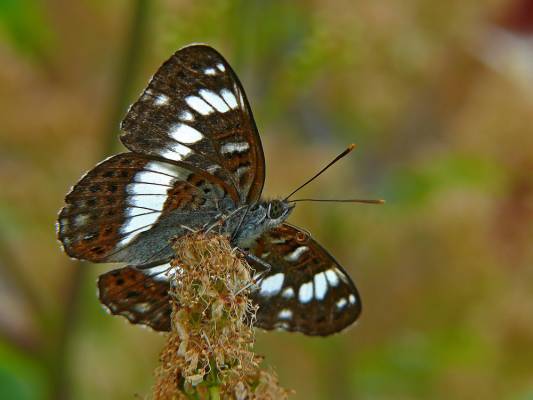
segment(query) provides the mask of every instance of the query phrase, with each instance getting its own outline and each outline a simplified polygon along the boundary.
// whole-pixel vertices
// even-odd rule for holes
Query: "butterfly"
[[[307,335],[325,336],[342,330],[353,323],[361,313],[361,300],[353,281],[337,261],[305,231],[286,222],[296,203],[287,199],[262,200],[261,194],[265,178],[265,162],[260,137],[241,83],[227,61],[214,49],[206,45],[190,45],[179,50],[159,68],[140,97],[129,109],[121,125],[121,141],[129,151],[107,158],[85,174],[66,196],[64,206],[58,216],[58,237],[69,257],[98,263],[117,262],[129,265],[103,274],[98,279],[99,299],[111,313],[125,317],[132,323],[147,325],[157,331],[170,331],[169,279],[167,274],[173,254],[170,240],[187,234],[191,230],[201,230],[221,221],[221,232],[229,237],[232,245],[242,250],[260,278],[252,294],[252,301],[259,306],[255,326],[268,330],[274,329],[300,332]]]

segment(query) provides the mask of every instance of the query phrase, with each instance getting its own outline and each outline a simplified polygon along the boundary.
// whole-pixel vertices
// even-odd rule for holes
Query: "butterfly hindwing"
[[[354,322],[361,312],[361,302],[356,288],[349,276],[331,255],[327,251],[308,235],[291,225],[283,224],[262,235],[251,250],[254,255],[270,265],[271,270],[264,274],[258,284],[258,288],[253,295],[254,302],[259,305],[256,325],[264,329],[277,329],[302,332],[307,335],[325,336],[340,331]],[[258,263],[252,266],[259,272],[264,271],[264,267]]]
[[[166,275],[171,268],[169,264],[163,264],[148,270],[140,270],[131,266],[120,268],[101,275],[98,280],[99,300],[113,315],[120,315],[126,318],[132,323],[146,325],[157,331],[170,331],[171,325],[170,319],[171,309],[169,294],[169,281]]]
[[[229,197],[229,188],[219,179],[202,171],[194,172],[185,167],[162,160],[133,153],[123,153],[105,160],[90,171],[75,185],[65,199],[66,205],[61,211],[58,218],[59,236],[67,253],[72,257],[97,262],[126,262],[138,265],[171,258],[172,254],[169,243],[169,238],[184,234],[187,228],[192,229],[199,228],[213,219],[217,213],[217,208],[234,204],[238,199]]]
[[[259,238],[251,250],[256,257],[271,265],[271,270],[266,273],[264,265],[252,262],[252,267],[262,276],[258,283],[258,289],[252,293],[252,301],[258,306],[257,317],[253,325],[268,330],[277,329],[289,331],[297,331],[307,335],[324,336],[341,331],[357,319],[361,311],[361,302],[355,286],[348,275],[326,250],[305,233],[290,225],[285,224],[271,230]],[[102,274],[99,280],[100,301],[114,314],[126,317],[131,323],[147,325],[158,331],[170,331],[170,311],[168,293],[170,264],[165,264],[142,270],[130,266]]]
[[[213,48],[203,45],[191,45],[178,51],[160,67],[139,99],[131,107],[121,125],[123,132],[121,139],[125,146],[135,152],[153,155],[185,163],[212,173],[232,185],[239,194],[242,203],[258,201],[264,182],[264,158],[260,138],[243,88],[228,62]]]

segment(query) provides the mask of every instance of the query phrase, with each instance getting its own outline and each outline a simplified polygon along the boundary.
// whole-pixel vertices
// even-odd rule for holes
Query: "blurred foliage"
[[[48,21],[44,11],[44,6],[39,0],[2,0],[0,3],[0,25],[3,29],[4,34],[19,52],[32,57],[43,57],[52,44],[53,40],[53,31],[49,20]]]
[[[0,399],[97,398],[127,399],[149,393],[163,337],[105,314],[95,297],[95,278],[109,266],[78,264],[61,253],[54,234],[54,221],[68,187],[97,161],[119,149],[119,119],[160,63],[177,49],[191,42],[207,42],[223,52],[239,75],[249,96],[263,141],[267,163],[266,197],[287,194],[351,141],[360,145],[352,155],[308,188],[304,194],[323,198],[384,197],[386,206],[301,204],[290,221],[307,228],[347,268],[360,289],[365,307],[359,325],[327,340],[282,333],[258,333],[258,350],[278,372],[283,386],[297,389],[294,399],[533,399],[533,222],[533,94],[525,65],[515,65],[495,38],[507,31],[510,39],[512,27],[496,25],[506,9],[525,2],[509,0],[430,2],[421,0],[391,1],[231,1],[189,2],[181,0],[137,1],[0,0],[0,322]],[[533,65],[532,46],[519,41],[512,47]],[[498,64],[486,60],[505,59],[509,62]]]

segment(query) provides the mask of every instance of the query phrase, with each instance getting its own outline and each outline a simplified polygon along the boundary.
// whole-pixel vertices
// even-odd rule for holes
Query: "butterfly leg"
[[[245,250],[239,249],[241,253],[249,263],[259,265],[264,268],[262,271],[256,274],[252,278],[252,282],[239,290],[237,294],[253,285],[257,285],[263,276],[268,275],[272,268],[270,264],[259,258],[253,254]]]
[[[241,250],[243,254],[247,261],[251,262],[254,264],[258,264],[265,268],[265,269],[258,274],[264,275],[265,273],[269,273],[272,268],[270,264],[260,258],[256,256],[250,252],[243,250]]]
[[[181,223],[180,227],[194,234],[198,233],[198,230],[196,230],[192,228],[182,224]]]
[[[250,209],[250,207],[247,207],[245,211],[242,215],[239,221],[230,238],[230,242],[233,242],[237,236],[237,235],[239,232],[240,228]]]
[[[208,233],[213,229],[218,226],[219,228],[223,226],[225,222],[231,218],[237,213],[247,206],[246,205],[237,208],[227,215],[222,214],[217,214],[216,218],[215,216],[216,221],[209,226],[205,231],[205,233]]]

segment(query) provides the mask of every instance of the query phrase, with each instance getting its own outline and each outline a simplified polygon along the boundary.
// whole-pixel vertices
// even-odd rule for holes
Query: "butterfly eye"
[[[281,202],[277,200],[274,201],[273,200],[269,206],[268,211],[269,218],[273,219],[277,219],[281,217],[283,213],[283,206]]]

